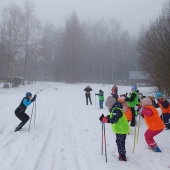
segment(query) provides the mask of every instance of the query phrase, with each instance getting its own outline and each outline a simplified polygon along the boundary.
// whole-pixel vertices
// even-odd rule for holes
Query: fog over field
[[[129,31],[132,35],[138,33],[142,23],[148,25],[149,21],[156,18],[160,13],[162,8],[162,4],[167,1],[165,0],[110,0],[105,0],[107,1],[102,0],[98,1],[99,0],[85,0],[87,1],[81,0],[50,0],[46,1],[38,0],[31,1],[35,4],[37,17],[45,22],[50,21],[57,25],[63,25],[67,17],[75,10],[79,16],[80,20],[85,20],[93,18],[98,19],[111,20],[109,19],[114,18],[122,23],[123,28]],[[0,0],[0,10],[4,7],[2,6],[9,4],[10,0]],[[22,4],[26,1],[20,0],[14,0],[12,1],[18,4]]]

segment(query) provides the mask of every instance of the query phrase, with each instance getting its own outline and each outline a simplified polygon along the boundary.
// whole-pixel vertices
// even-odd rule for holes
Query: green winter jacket
[[[135,107],[136,105],[137,103],[138,105],[138,93],[135,91],[131,93],[129,97],[129,99],[134,92],[136,95],[135,99],[132,101],[127,101],[129,107]]]
[[[99,101],[104,101],[104,96],[103,92],[98,92],[100,93],[95,95],[98,95]]]
[[[113,132],[115,132],[117,134],[128,134],[130,132],[130,128],[127,120],[123,112],[123,116],[120,118],[119,119],[116,123],[111,124]],[[110,118],[112,118],[114,113],[115,107],[110,113]],[[119,109],[122,113],[123,111],[123,110],[119,108],[116,109]]]

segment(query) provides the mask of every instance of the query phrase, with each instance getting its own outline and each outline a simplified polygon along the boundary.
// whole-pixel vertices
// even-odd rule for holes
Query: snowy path
[[[119,162],[117,159],[117,150],[115,142],[115,136],[113,133],[109,124],[106,125],[106,137],[108,161],[106,164],[104,155],[101,155],[101,125],[98,119],[103,112],[106,116],[108,113],[107,109],[99,110],[98,107],[98,100],[96,97],[96,106],[94,94],[101,88],[105,91],[105,98],[109,94],[111,87],[108,85],[104,87],[96,84],[91,85],[93,89],[92,96],[93,105],[85,106],[85,98],[83,90],[87,84],[70,85],[59,83],[38,83],[36,84],[13,89],[0,89],[1,94],[0,105],[1,112],[0,117],[0,170],[104,170],[116,169],[123,170],[155,170],[168,169],[170,149],[169,144],[164,139],[170,142],[169,131],[165,131],[156,138],[163,153],[155,153],[151,150],[147,148],[143,135],[146,129],[144,122],[141,119],[141,125],[138,143],[136,145],[135,153],[132,153],[133,143],[133,137],[134,129],[132,129],[131,134],[127,136],[126,144],[128,161],[126,162]],[[33,117],[30,131],[28,133],[29,121],[20,132],[13,132],[15,128],[20,121],[16,118],[13,112],[24,95],[27,91],[30,91],[34,94],[39,91],[36,103],[36,124],[34,127],[34,115]],[[131,87],[120,87],[120,92],[124,93]],[[32,110],[32,105],[27,108],[26,112],[30,117]],[[149,89],[143,88],[143,93]]]

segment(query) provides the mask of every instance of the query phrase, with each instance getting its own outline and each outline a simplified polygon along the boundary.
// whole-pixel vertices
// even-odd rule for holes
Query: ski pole
[[[134,141],[133,152],[133,154],[135,150],[136,138],[136,123],[135,125],[134,137]]]
[[[101,151],[102,156],[103,154],[103,122],[102,124],[102,142]]]
[[[140,126],[140,113],[139,116],[138,128],[136,140],[136,144],[138,141],[139,132]]]
[[[165,132],[166,125],[165,125],[163,113],[162,112],[161,118],[164,124],[164,130]]]
[[[41,90],[36,93],[34,94],[36,95],[42,91],[44,90]]]
[[[36,114],[36,99],[35,102],[35,108],[34,121],[34,126],[35,126]]]
[[[107,156],[106,145],[106,141],[105,128],[105,122],[104,125],[104,136],[105,148],[105,157],[107,163]]]
[[[29,133],[31,123],[32,117],[34,106],[34,101],[33,103],[32,111],[31,115],[29,127],[28,131]]]
[[[95,96],[95,108],[96,106],[96,94]]]

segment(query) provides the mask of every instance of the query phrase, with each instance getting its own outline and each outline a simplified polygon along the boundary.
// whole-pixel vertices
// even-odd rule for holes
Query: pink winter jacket
[[[143,109],[141,113],[141,115],[152,116],[153,113],[152,110],[146,107],[146,108]]]

